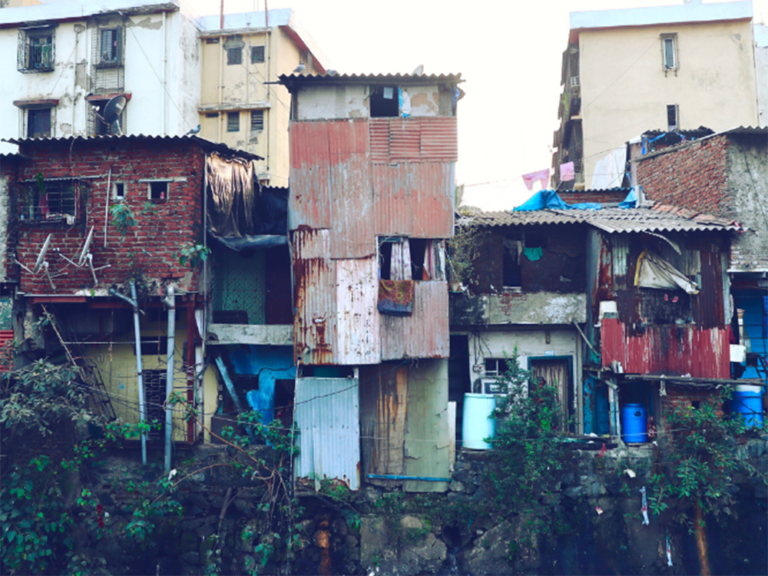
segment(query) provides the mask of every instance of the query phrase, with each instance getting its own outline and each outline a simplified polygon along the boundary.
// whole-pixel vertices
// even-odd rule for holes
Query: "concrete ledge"
[[[217,345],[246,344],[263,345],[293,345],[293,325],[250,325],[228,324],[211,324],[208,331],[208,345]]]

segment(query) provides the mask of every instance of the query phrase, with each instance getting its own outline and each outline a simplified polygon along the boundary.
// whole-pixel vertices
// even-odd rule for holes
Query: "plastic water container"
[[[647,415],[645,407],[640,404],[626,404],[621,410],[622,440],[627,443],[644,443],[648,441],[647,428]]]
[[[738,385],[733,393],[731,403],[732,412],[742,414],[746,422],[747,428],[754,428],[762,426],[763,422],[762,405],[762,400],[763,388],[759,386],[742,385]]]
[[[465,393],[464,398],[463,415],[462,436],[464,448],[483,450],[489,450],[492,446],[483,439],[495,436],[495,419],[490,418],[496,406],[496,397],[492,395]]]

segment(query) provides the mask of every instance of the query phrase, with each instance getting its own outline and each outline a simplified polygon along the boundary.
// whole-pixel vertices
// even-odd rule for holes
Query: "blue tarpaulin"
[[[637,205],[638,197],[637,193],[636,188],[632,188],[628,195],[625,197],[624,201],[619,204],[619,207],[627,209],[630,208],[635,208]]]
[[[585,203],[580,203],[571,205],[568,207],[572,209],[587,210],[602,210],[602,204],[594,202],[587,202]]]
[[[531,198],[521,205],[513,209],[513,211],[533,211],[545,209],[570,209],[571,207],[562,200],[555,190],[541,190],[533,195]]]

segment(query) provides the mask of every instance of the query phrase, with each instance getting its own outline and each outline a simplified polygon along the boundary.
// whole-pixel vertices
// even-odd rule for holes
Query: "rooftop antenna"
[[[128,100],[124,94],[120,94],[110,99],[105,106],[103,116],[103,120],[109,127],[110,134],[122,135],[122,131],[120,125],[120,118]]]
[[[49,271],[49,265],[45,258],[50,247],[52,239],[52,234],[49,234],[44,242],[36,260],[34,267],[31,269],[20,262],[15,258],[13,259],[15,263],[29,273],[34,275],[38,275],[42,269],[54,291],[56,289]]]
[[[58,255],[69,263],[77,268],[82,268],[87,265],[91,272],[95,285],[98,286],[99,282],[95,273],[97,271],[110,267],[110,265],[102,266],[98,268],[93,268],[93,257],[89,250],[93,240],[94,232],[95,227],[91,227],[76,262],[64,256],[57,248],[56,251]]]

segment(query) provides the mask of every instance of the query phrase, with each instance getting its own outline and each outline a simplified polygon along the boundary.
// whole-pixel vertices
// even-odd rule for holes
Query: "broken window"
[[[227,49],[227,65],[242,65],[242,47],[232,47]]]
[[[399,117],[399,89],[395,87],[372,86],[370,90],[370,95],[369,99],[370,105],[370,117]]]
[[[228,112],[227,115],[227,132],[239,132],[240,128],[240,112]]]
[[[256,132],[264,130],[264,110],[251,110],[251,132]]]
[[[112,28],[101,28],[99,37],[100,43],[99,57],[100,65],[118,65],[121,61],[121,35],[121,28],[116,27]]]
[[[69,223],[73,223],[78,214],[78,187],[80,183],[74,180],[62,180],[46,181],[40,177],[37,181],[27,183],[19,197],[19,218],[24,221],[57,220],[65,220]]]
[[[380,279],[385,280],[446,281],[444,244],[442,240],[395,238],[385,238],[379,240],[379,259]]]
[[[678,130],[679,124],[678,105],[667,105],[667,115],[668,131],[673,131]]]
[[[46,138],[52,136],[51,128],[52,108],[47,107],[45,108],[30,108],[26,110],[26,136],[30,138]]]
[[[256,63],[263,63],[265,60],[265,46],[252,46],[251,49],[251,63],[255,64]]]
[[[662,49],[663,65],[664,71],[673,70],[677,70],[678,66],[677,49],[677,34],[661,35]]]
[[[19,71],[25,73],[48,72],[53,70],[54,66],[54,29],[50,27],[42,27],[38,28],[25,29],[19,31],[19,44],[17,62]]]

